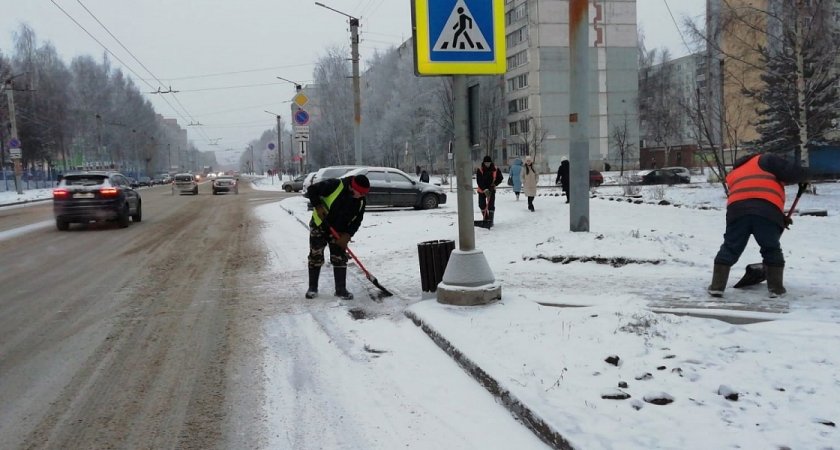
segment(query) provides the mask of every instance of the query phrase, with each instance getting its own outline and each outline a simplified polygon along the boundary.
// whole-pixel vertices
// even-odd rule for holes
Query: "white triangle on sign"
[[[453,52],[488,52],[492,51],[478,26],[474,21],[471,13],[464,0],[458,0],[455,5],[432,51]]]

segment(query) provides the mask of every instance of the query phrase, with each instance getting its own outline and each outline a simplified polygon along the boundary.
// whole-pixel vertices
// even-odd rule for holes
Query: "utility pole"
[[[276,118],[277,122],[277,135],[278,157],[278,174],[279,180],[282,184],[284,169],[283,171],[282,150],[282,133],[281,116],[277,114]]]
[[[354,136],[355,158],[355,165],[363,165],[360,128],[361,120],[360,76],[359,73],[359,48],[358,50],[359,40],[358,29],[360,25],[359,19],[355,17],[325,5],[319,2],[315,2],[316,5],[336,12],[349,18],[351,34],[351,55],[353,78],[354,104]]]
[[[18,135],[16,123],[15,108],[13,94],[13,87],[12,78],[5,80],[8,103],[10,126],[11,126],[10,155],[14,162],[15,181],[17,194],[23,194],[22,183],[21,148],[21,144],[18,139]]]
[[[570,0],[569,5],[570,35],[570,108],[569,126],[570,140],[570,216],[570,232],[589,232],[589,123],[590,119],[589,98],[589,83],[590,79],[589,62],[589,0]]]

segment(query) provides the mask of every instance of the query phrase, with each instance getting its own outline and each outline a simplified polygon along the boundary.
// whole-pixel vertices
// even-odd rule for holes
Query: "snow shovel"
[[[364,273],[367,279],[373,283],[382,293],[384,297],[389,297],[394,295],[380,284],[375,276],[372,275],[364,266],[351,250],[348,246],[344,249],[352,258],[358,266]],[[330,225],[329,229],[334,238],[338,239],[339,235],[337,231]]]
[[[766,269],[763,263],[754,263],[746,266],[746,271],[742,278],[732,287],[737,288],[742,288],[758,284],[766,280]],[[789,219],[792,215],[802,195],[807,187],[808,183],[799,183],[799,187],[794,200],[786,216]]]
[[[489,216],[489,209],[490,199],[492,195],[492,191],[488,190],[485,190],[485,200],[486,200],[484,209],[482,209],[482,213],[483,219],[474,221],[474,226],[488,229],[492,228],[492,222],[488,220]]]

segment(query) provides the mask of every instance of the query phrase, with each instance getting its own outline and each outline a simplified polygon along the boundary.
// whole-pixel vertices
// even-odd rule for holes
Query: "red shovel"
[[[380,284],[375,276],[372,275],[364,266],[351,250],[349,247],[345,247],[345,249],[355,262],[358,266],[364,273],[367,279],[373,283],[382,293],[386,297],[393,296],[393,294]],[[329,229],[334,238],[338,239],[339,235],[337,231],[330,225]]]

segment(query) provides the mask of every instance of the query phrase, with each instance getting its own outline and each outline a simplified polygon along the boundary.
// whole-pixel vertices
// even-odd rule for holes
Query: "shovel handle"
[[[363,265],[348,246],[348,247],[345,247],[346,252],[348,253],[355,262],[362,270],[365,274],[367,278],[371,279],[371,276],[367,269]],[[339,233],[331,226],[328,227],[332,236],[337,239],[339,238]]]

